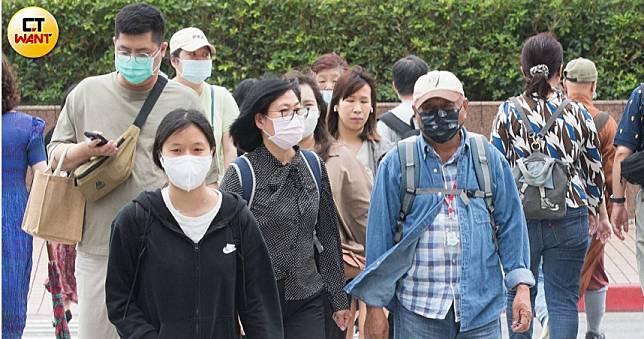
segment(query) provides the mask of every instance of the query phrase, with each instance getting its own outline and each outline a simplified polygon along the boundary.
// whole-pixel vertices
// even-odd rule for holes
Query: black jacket
[[[240,196],[222,192],[222,206],[203,238],[196,244],[185,235],[165,205],[160,191],[142,193],[133,201],[124,206],[113,223],[106,282],[106,299],[109,318],[123,338],[212,338],[223,339],[240,337],[237,316],[241,318],[247,338],[283,338],[283,332],[279,296],[268,252],[256,222]],[[235,244],[236,250],[231,252],[231,246],[226,244]]]

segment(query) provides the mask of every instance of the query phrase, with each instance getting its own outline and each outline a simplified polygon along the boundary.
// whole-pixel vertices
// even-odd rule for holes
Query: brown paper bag
[[[52,172],[50,164],[44,172],[35,172],[27,206],[23,218],[22,229],[33,236],[47,240],[67,244],[75,244],[81,240],[85,205],[85,199],[79,189],[75,186],[73,177],[61,176],[62,164],[70,147],[66,147],[55,171]]]

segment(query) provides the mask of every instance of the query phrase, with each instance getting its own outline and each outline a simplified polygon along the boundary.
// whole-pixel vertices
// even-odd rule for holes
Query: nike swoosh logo
[[[227,244],[223,249],[223,253],[225,254],[229,254],[235,251],[236,251],[236,246],[233,244]]]

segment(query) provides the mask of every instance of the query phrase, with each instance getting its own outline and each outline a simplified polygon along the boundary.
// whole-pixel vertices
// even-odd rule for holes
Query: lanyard
[[[448,208],[448,216],[451,217],[455,214],[455,209],[453,205],[455,197],[455,192],[454,192],[449,195],[445,196],[444,200]],[[453,190],[456,191],[457,187],[457,183],[458,182],[454,181],[453,186]]]

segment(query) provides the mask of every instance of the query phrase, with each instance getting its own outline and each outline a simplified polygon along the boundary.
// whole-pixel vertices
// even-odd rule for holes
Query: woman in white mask
[[[109,318],[122,337],[182,338],[187,336],[197,338],[239,338],[238,315],[245,329],[247,338],[283,338],[283,333],[278,292],[268,251],[256,222],[243,200],[237,196],[208,187],[205,182],[215,151],[215,143],[211,126],[199,111],[179,109],[169,113],[159,125],[152,150],[155,164],[167,174],[170,185],[160,190],[141,193],[136,199],[123,207],[113,222],[106,282],[106,298]]]
[[[347,328],[349,303],[343,290],[344,276],[337,217],[325,166],[314,152],[302,150],[297,145],[304,133],[304,121],[311,111],[302,106],[296,92],[296,84],[280,79],[259,80],[250,90],[243,103],[240,116],[231,127],[231,135],[236,146],[247,153],[233,162],[227,170],[220,189],[238,194],[246,199],[265,239],[271,259],[280,294],[281,309],[286,339],[302,338],[325,339],[324,303],[330,299],[333,311],[333,318],[340,329]]]
[[[331,188],[339,219],[338,228],[342,242],[341,246],[344,253],[350,254],[345,262],[345,281],[350,281],[361,270],[354,264],[352,253],[364,265],[364,246],[366,231],[367,216],[373,180],[366,172],[362,165],[346,146],[332,138],[326,128],[327,106],[314,79],[299,72],[292,72],[286,75],[286,79],[294,79],[298,80],[301,102],[302,106],[310,109],[309,114],[304,122],[305,128],[304,137],[299,144],[301,148],[313,150],[323,159],[328,171]],[[326,327],[326,339],[336,339],[353,338],[353,322],[349,323],[347,332],[341,331],[332,319],[331,303],[326,303],[327,308]],[[355,318],[355,313],[358,308],[358,301],[352,301],[351,319]]]
[[[328,158],[328,153],[334,140],[327,131],[326,126],[327,106],[323,99],[321,92],[315,80],[311,77],[297,71],[293,71],[285,74],[285,79],[291,81],[297,81],[298,86],[296,88],[299,92],[301,107],[308,109],[308,115],[303,118],[304,126],[303,136],[300,142],[298,143],[301,148],[316,152],[320,158],[326,162]]]
[[[212,74],[212,57],[216,49],[210,44],[202,31],[197,28],[192,27],[182,29],[174,34],[170,41],[171,63],[176,72],[176,76],[173,80],[191,88],[199,95],[204,113],[213,127],[215,139],[219,146],[216,153],[216,161],[221,174],[220,181],[223,176],[224,169],[237,157],[237,152],[229,135],[229,127],[239,114],[239,109],[231,93],[224,87],[209,84],[205,82]]]

